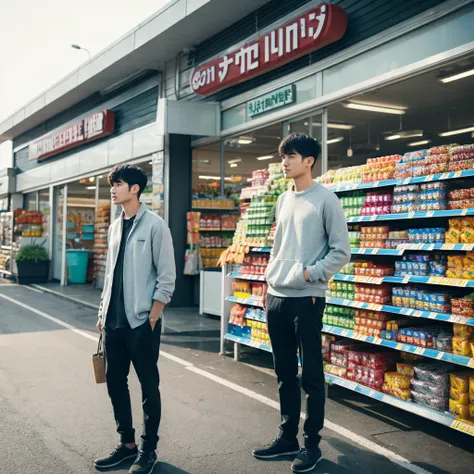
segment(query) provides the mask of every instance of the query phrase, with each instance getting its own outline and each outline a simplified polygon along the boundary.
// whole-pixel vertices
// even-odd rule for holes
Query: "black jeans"
[[[325,298],[302,297],[298,298],[279,298],[269,294],[267,302],[267,314],[268,330],[272,345],[275,371],[278,378],[281,415],[280,436],[289,440],[293,440],[297,437],[301,408],[301,390],[298,378],[298,362],[297,351],[299,347],[302,367],[302,387],[306,394],[306,418],[304,426],[304,438],[306,448],[312,448],[317,447],[321,440],[320,432],[324,424],[325,386],[321,345],[322,318],[325,305]]]
[[[157,364],[158,360],[162,325],[161,318],[157,322],[153,331],[148,319],[140,326],[134,329],[128,328],[111,329],[106,327],[104,331],[104,344],[106,364],[106,379],[108,392],[112,402],[117,428],[122,444],[135,443],[135,432],[133,428],[130,395],[128,385],[128,377],[130,369],[130,362],[132,362],[140,382],[142,390],[142,403],[144,419],[144,428],[142,436],[141,449],[147,452],[156,450],[159,437],[158,432],[161,416],[161,400],[159,388],[159,374]]]

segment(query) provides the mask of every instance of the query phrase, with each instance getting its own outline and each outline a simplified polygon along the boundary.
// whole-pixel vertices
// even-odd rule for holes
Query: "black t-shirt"
[[[129,220],[123,219],[122,226],[122,235],[120,247],[114,272],[112,290],[110,304],[106,320],[106,326],[112,329],[125,328],[130,327],[126,314],[124,299],[123,282],[124,260],[126,246],[127,240],[132,228],[135,217],[128,219]]]

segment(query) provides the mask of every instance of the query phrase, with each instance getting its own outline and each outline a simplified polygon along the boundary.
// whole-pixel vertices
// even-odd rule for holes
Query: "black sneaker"
[[[290,441],[286,440],[281,437],[278,437],[272,441],[269,445],[263,448],[257,449],[253,451],[253,456],[258,459],[263,460],[275,459],[280,457],[291,456],[295,456],[300,452],[298,440]]]
[[[292,465],[292,471],[296,473],[304,473],[312,471],[316,467],[322,456],[321,450],[318,448],[311,449],[303,448],[298,455]]]
[[[118,444],[108,457],[101,459],[94,460],[94,464],[97,469],[104,469],[111,468],[117,466],[127,459],[131,459],[136,457],[138,452],[137,445],[133,448],[129,449],[123,444]]]
[[[157,461],[157,457],[155,451],[149,452],[145,452],[139,449],[138,455],[132,466],[129,471],[130,474],[150,474],[153,470],[154,467]]]

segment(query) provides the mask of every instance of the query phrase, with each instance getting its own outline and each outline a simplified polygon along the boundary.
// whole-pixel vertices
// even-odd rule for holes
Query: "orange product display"
[[[374,158],[369,158],[367,161],[368,169],[362,173],[362,182],[371,182],[375,181],[388,180],[393,178],[395,167],[398,162],[403,157],[400,155],[392,155],[388,156]]]
[[[389,276],[393,275],[394,270],[393,267],[385,265],[375,264],[369,261],[357,261],[353,263],[356,276],[373,277],[380,277]]]
[[[383,305],[389,303],[391,299],[391,285],[373,285],[355,284],[355,295],[354,300],[356,301],[368,303],[379,304]]]
[[[390,230],[388,226],[375,226],[373,227],[361,227],[360,236],[360,248],[385,248],[389,235]]]

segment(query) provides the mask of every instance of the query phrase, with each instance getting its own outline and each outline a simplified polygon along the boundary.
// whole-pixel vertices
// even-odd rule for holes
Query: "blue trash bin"
[[[78,284],[82,284],[86,283],[88,264],[90,251],[83,249],[67,249],[66,252],[67,256],[68,268],[68,279],[69,283]]]

